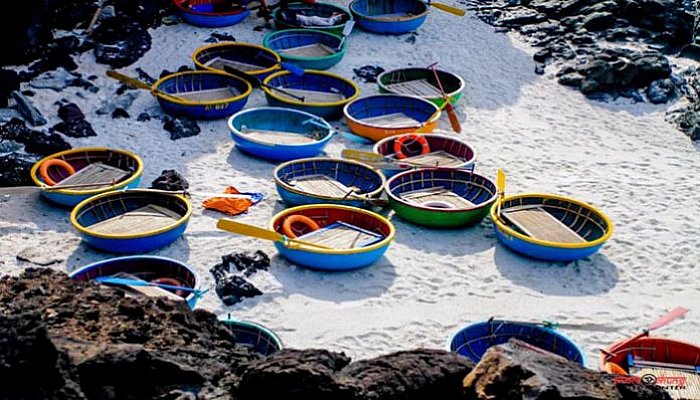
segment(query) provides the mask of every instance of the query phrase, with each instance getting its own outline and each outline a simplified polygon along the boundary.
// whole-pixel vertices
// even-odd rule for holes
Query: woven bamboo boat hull
[[[311,269],[329,271],[344,271],[357,269],[369,266],[382,257],[395,237],[395,227],[383,217],[372,212],[353,207],[338,205],[306,205],[287,209],[275,215],[270,221],[269,228],[276,231],[280,231],[282,223],[286,217],[299,214],[312,218],[322,227],[340,220],[367,230],[381,232],[384,237],[381,241],[371,246],[347,250],[305,249],[291,249],[286,247],[281,243],[275,242],[276,247],[280,254],[291,262]]]
[[[222,66],[220,69],[217,63],[217,59],[224,60],[228,62],[234,61],[235,69],[243,70],[246,73],[262,80],[280,69],[279,63],[280,59],[276,53],[262,46],[248,43],[236,42],[222,42],[199,47],[192,55],[192,59],[195,66],[198,70],[206,70],[226,73]],[[264,53],[267,57],[260,55]]]
[[[176,101],[169,97],[162,96],[156,90],[155,94],[162,109],[169,114],[179,115],[195,119],[218,119],[227,117],[240,110],[244,107],[252,90],[250,84],[239,78],[224,73],[208,71],[187,71],[166,76],[158,81],[154,85],[158,90],[176,96],[180,93],[185,93],[200,90],[207,90],[213,88],[229,87],[237,93],[232,92],[231,97],[223,100],[201,101]]]
[[[39,173],[39,168],[43,162],[52,159],[58,159],[68,162],[77,172],[91,164],[97,162],[122,169],[129,172],[129,176],[111,185],[102,188],[92,189],[80,189],[42,190],[41,194],[48,200],[56,204],[68,207],[72,207],[89,197],[114,190],[137,187],[141,180],[143,169],[143,162],[137,155],[125,150],[110,149],[98,147],[91,147],[87,148],[78,148],[57,153],[46,157],[34,164],[29,174],[36,186],[46,186]],[[49,170],[49,176],[57,182],[65,178],[60,172]]]
[[[428,142],[431,152],[443,151],[455,157],[458,161],[448,167],[455,168],[467,168],[474,164],[476,157],[476,153],[474,149],[465,142],[459,139],[445,135],[437,134],[424,134],[423,136]],[[378,141],[373,147],[373,152],[380,155],[395,158],[394,147],[394,142],[400,136],[392,136]],[[395,175],[406,170],[412,166],[407,166],[407,168],[394,168],[392,167],[382,168],[382,171],[387,178],[393,177]],[[447,165],[426,165],[423,167],[444,167]]]
[[[388,93],[409,95],[421,97],[434,103],[439,107],[442,107],[445,101],[440,92],[432,70],[425,68],[403,68],[384,72],[377,77],[377,84],[381,93]],[[465,87],[465,83],[463,79],[457,75],[443,70],[437,70],[440,81],[446,93],[450,97],[450,101],[454,106],[460,101]]]
[[[275,29],[279,30],[288,29],[312,29],[327,32],[339,36],[341,35],[346,23],[354,17],[345,9],[332,4],[320,2],[315,2],[314,4],[292,3],[288,5],[288,13],[283,12],[280,8],[277,8],[272,15],[274,21]],[[322,26],[306,27],[301,25],[291,17],[297,13],[309,16],[329,17],[335,13],[341,13],[342,17],[338,24],[330,26]]]
[[[450,169],[431,169],[420,169],[404,172],[393,177],[389,180],[386,187],[390,206],[401,218],[416,224],[436,228],[454,228],[478,224],[488,213],[490,206],[496,201],[497,191],[495,184],[489,179],[466,170]],[[455,193],[454,197],[466,199],[468,203],[456,202],[453,209],[442,209],[423,204],[416,204],[402,197],[413,191],[431,190],[436,188],[443,188]]]
[[[273,173],[277,190],[283,201],[290,205],[327,204],[337,204],[363,208],[369,208],[372,204],[370,200],[379,197],[383,189],[385,180],[381,173],[364,164],[358,162],[325,158],[308,158],[284,163],[277,167]],[[331,192],[324,195],[307,192],[289,183],[294,180],[315,175],[322,175],[328,177],[341,184],[345,189],[338,190],[336,195]],[[351,196],[346,196],[348,187],[358,188],[356,193],[367,199],[358,199]],[[345,192],[344,196],[339,194]]]
[[[291,108],[313,114],[326,119],[336,119],[341,118],[344,106],[359,96],[359,89],[355,83],[343,77],[323,71],[306,70],[303,76],[296,76],[287,71],[280,71],[269,76],[265,79],[264,83],[270,86],[283,89],[301,90],[325,93],[334,93],[342,95],[343,99],[335,101],[305,102],[285,96],[274,90],[263,87],[267,101],[270,106]]]
[[[564,225],[581,236],[582,243],[563,243],[545,240],[539,240],[524,234],[502,217],[497,217],[498,202],[491,208],[490,215],[493,222],[498,240],[507,247],[516,252],[532,258],[549,261],[569,262],[587,257],[597,252],[613,233],[613,224],[607,216],[592,206],[577,200],[561,196],[542,194],[523,194],[504,198],[501,203],[501,213],[515,207],[521,207],[538,206],[549,212]]]
[[[198,288],[200,284],[200,279],[196,271],[184,263],[173,259],[163,257],[138,255],[140,256],[128,256],[113,258],[93,263],[78,269],[70,274],[70,278],[77,281],[88,281],[93,280],[99,277],[107,277],[121,272],[131,274],[143,279],[151,281],[157,278],[173,278],[182,283],[182,286],[194,289]],[[194,308],[197,298],[191,291],[190,293],[183,297],[191,308]]]
[[[376,142],[388,137],[415,132],[420,128],[423,134],[431,132],[436,128],[440,115],[438,108],[433,103],[416,97],[388,94],[369,96],[357,99],[347,104],[343,111],[346,123],[351,131],[355,134]],[[403,115],[407,122],[402,124],[384,125],[380,122],[371,122],[382,116]]]
[[[93,248],[107,252],[128,254],[148,252],[168,245],[178,239],[185,232],[192,210],[191,204],[185,197],[157,192],[146,189],[108,192],[91,197],[76,205],[70,216],[71,223],[79,232],[86,243]],[[125,233],[105,233],[96,231],[93,226],[149,205],[156,205],[171,211],[180,217],[165,225],[156,229],[144,228],[136,224],[133,232]]]
[[[343,42],[342,47],[336,51],[341,42],[341,38],[328,32],[306,29],[289,29],[285,30],[272,32],[266,35],[263,40],[263,46],[274,51],[280,56],[283,61],[292,63],[303,69],[318,70],[327,70],[340,62],[346,54],[347,48],[347,43]],[[308,55],[291,53],[293,49],[298,49],[306,47],[322,51],[317,55]]]
[[[242,111],[228,118],[228,126],[233,140],[239,150],[257,157],[271,160],[284,161],[315,156],[321,152],[332,138],[334,130],[326,121],[310,113],[293,109],[274,107],[261,107]],[[246,134],[242,132],[244,125],[249,129],[259,129],[299,133],[301,135],[313,135],[319,138],[315,141],[305,144],[266,143],[249,139]],[[303,123],[312,119],[314,123]]]
[[[456,353],[478,363],[486,351],[493,346],[507,343],[510,339],[514,338],[561,356],[573,362],[586,366],[585,357],[580,347],[564,334],[550,328],[537,325],[505,321],[494,320],[490,321],[477,323],[461,328],[448,339],[446,346],[447,351]]]
[[[428,6],[420,0],[355,0],[350,3],[349,9],[354,19],[362,29],[373,33],[397,35],[413,31],[419,28],[426,20],[428,13]]]
[[[255,352],[264,356],[269,356],[283,349],[283,344],[279,337],[274,332],[268,328],[259,324],[253,322],[233,319],[229,316],[223,315],[218,318],[227,326],[225,327],[234,335],[236,346],[243,346],[253,349]]]
[[[250,11],[243,6],[235,9],[224,11],[216,11],[224,6],[230,6],[231,2],[226,2],[222,0],[172,0],[179,13],[185,21],[192,25],[204,27],[220,27],[231,26],[240,23],[250,15]],[[191,8],[186,7],[191,4]]]

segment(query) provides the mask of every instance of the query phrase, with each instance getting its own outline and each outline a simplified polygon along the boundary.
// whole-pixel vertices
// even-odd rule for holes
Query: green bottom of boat
[[[468,210],[460,211],[447,211],[418,209],[414,207],[409,207],[390,198],[389,203],[390,207],[395,211],[398,216],[407,221],[419,225],[436,228],[455,228],[478,224],[489,213],[490,203],[486,206]]]

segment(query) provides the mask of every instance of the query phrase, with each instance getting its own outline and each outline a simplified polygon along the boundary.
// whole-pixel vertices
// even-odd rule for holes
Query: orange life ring
[[[430,153],[430,146],[427,139],[423,135],[409,134],[396,138],[394,142],[394,151],[396,155],[397,159],[404,159],[408,157],[403,151],[410,143],[416,142],[421,145],[421,155]],[[404,142],[411,141],[408,143]]]
[[[165,277],[161,277],[151,281],[153,283],[166,285],[177,286],[183,286],[183,285],[179,280],[172,278]],[[174,290],[174,293],[179,296],[184,297],[186,293],[185,291],[181,290]],[[172,289],[164,288],[162,289],[166,290],[173,291]]]
[[[50,186],[53,186],[57,184],[48,174],[48,170],[51,166],[62,168],[69,176],[75,174],[75,169],[67,162],[63,160],[59,159],[50,159],[41,163],[39,170],[41,177],[46,184]]]
[[[286,236],[290,238],[296,238],[297,236],[292,229],[292,225],[296,223],[305,225],[307,227],[312,231],[318,230],[320,228],[318,224],[312,219],[306,216],[302,215],[293,215],[286,218],[283,223],[282,228],[282,233]]]
[[[624,375],[628,375],[627,371],[625,371],[622,367],[615,363],[611,362],[607,362],[604,364],[604,368],[605,372],[612,374]]]

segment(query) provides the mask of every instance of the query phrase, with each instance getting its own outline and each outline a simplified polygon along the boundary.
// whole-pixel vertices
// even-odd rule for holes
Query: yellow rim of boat
[[[400,22],[411,21],[418,18],[421,18],[428,14],[430,8],[427,4],[425,5],[426,9],[424,12],[414,16],[402,18],[399,21],[389,20],[373,16],[365,15],[353,10],[353,5],[359,0],[354,0],[348,5],[348,9],[352,12],[357,14],[361,18],[373,21],[380,22]]]
[[[206,66],[198,60],[199,54],[206,50],[219,47],[253,47],[272,54],[276,61],[276,64],[271,67],[245,72],[251,75],[259,75],[272,72],[281,68],[280,64],[281,60],[280,56],[275,52],[260,45],[241,42],[222,42],[220,43],[210,44],[201,47],[195,50],[191,57],[195,65],[198,69],[216,72],[221,72],[221,70]]]
[[[240,78],[227,73],[216,70],[207,70],[203,71],[188,71],[180,72],[165,76],[154,83],[152,87],[151,93],[158,98],[168,102],[183,105],[201,105],[205,106],[210,105],[217,105],[226,104],[240,100],[249,96],[252,91],[252,87],[250,83]],[[230,78],[234,78],[245,83],[247,89],[242,94],[221,100],[207,101],[191,101],[177,98],[177,93],[167,93],[172,95],[170,96],[165,96],[159,91],[155,90],[165,81],[185,75],[196,75],[199,74],[212,74],[221,75]]]
[[[383,94],[377,94],[364,97],[360,99],[355,99],[358,101],[367,99],[373,97],[400,96],[416,98],[430,104],[435,108],[430,119],[417,125],[398,127],[393,127],[389,128],[364,122],[353,117],[347,111],[354,101],[347,103],[343,109],[343,113],[345,118],[358,125],[375,129],[379,129],[383,131],[390,131],[412,129],[419,129],[437,122],[442,114],[443,107],[439,107],[430,101],[420,97],[400,94],[388,93]]]
[[[369,246],[355,249],[320,249],[308,247],[301,249],[289,249],[313,253],[335,255],[348,255],[369,252],[387,246],[393,239],[395,235],[395,228],[389,220],[378,214],[362,209],[356,207],[341,205],[315,204],[313,205],[306,205],[289,208],[274,215],[271,219],[268,226],[270,230],[274,230],[274,222],[284,216],[300,210],[319,208],[326,208],[352,210],[352,211],[368,215],[381,221],[389,227],[389,234],[379,242]]]
[[[118,190],[96,195],[84,200],[75,206],[71,212],[70,217],[71,224],[80,232],[94,237],[108,239],[117,239],[121,240],[142,238],[143,237],[152,236],[172,230],[187,222],[192,214],[192,206],[190,200],[183,195],[173,194],[168,194],[158,190],[142,189],[131,189],[126,191]],[[77,214],[82,208],[92,201],[106,197],[122,194],[134,193],[149,192],[159,194],[165,196],[176,196],[184,201],[187,209],[185,214],[176,222],[166,227],[136,234],[125,235],[103,234],[95,232],[81,225],[77,220]]]
[[[470,160],[463,160],[463,165],[468,165],[476,163],[477,159],[477,151],[470,145],[465,141],[460,139],[453,136],[449,136],[442,133],[425,133],[421,135],[427,138],[433,137],[448,140],[456,141],[462,144],[471,149],[473,156]],[[382,139],[378,141],[373,145],[372,150],[373,153],[383,156],[389,156],[380,153],[379,148],[385,143],[389,141],[397,138],[397,136],[407,135],[411,133],[407,133],[394,136],[390,136]],[[442,167],[445,168],[450,168],[448,167]]]
[[[39,180],[37,172],[42,163],[50,159],[58,158],[65,155],[87,151],[109,151],[124,154],[133,158],[137,163],[137,169],[129,178],[114,185],[102,188],[85,190],[73,189],[63,189],[51,190],[47,192],[69,195],[86,195],[97,194],[123,187],[131,183],[141,176],[144,167],[142,159],[134,153],[130,151],[119,149],[113,149],[102,147],[86,147],[67,150],[53,154],[43,158],[34,164],[30,171],[30,175],[34,183],[42,189],[48,185]]]
[[[299,162],[318,161],[333,161],[335,162],[359,165],[377,173],[381,180],[381,186],[377,189],[371,192],[360,195],[356,195],[363,198],[352,197],[346,198],[349,201],[356,200],[361,201],[366,199],[367,200],[381,193],[386,183],[386,178],[380,170],[375,169],[368,165],[354,160],[336,159],[321,157],[313,157],[311,158],[298,159],[285,162],[276,167],[273,171],[273,175],[275,183],[281,186],[288,191],[297,194],[327,200],[338,200],[338,198],[329,196],[310,194],[296,189],[292,186],[288,184],[278,177],[278,171],[287,166],[288,165]]]
[[[500,230],[507,234],[518,238],[524,241],[535,244],[551,247],[570,249],[576,249],[592,247],[602,244],[610,238],[614,230],[612,221],[603,212],[589,204],[569,197],[538,193],[528,193],[524,194],[507,196],[502,199],[498,199],[493,205],[490,211],[491,218]],[[496,216],[498,205],[502,202],[528,197],[532,197],[556,200],[563,200],[586,208],[598,214],[606,224],[608,228],[605,234],[596,240],[583,243],[564,243],[554,242],[537,239],[524,235],[505,225],[500,218]]]
[[[300,102],[295,100],[291,100],[277,95],[272,91],[266,87],[261,87],[262,90],[268,95],[277,100],[287,104],[318,107],[327,107],[340,106],[350,102],[358,97],[360,93],[360,89],[354,82],[339,75],[324,71],[312,70],[305,70],[305,74],[312,74],[329,76],[343,81],[351,85],[355,91],[354,95],[343,100],[325,103],[309,102]],[[282,70],[274,73],[268,76],[263,82],[265,85],[269,85],[269,81],[279,76],[291,74],[291,72]]]

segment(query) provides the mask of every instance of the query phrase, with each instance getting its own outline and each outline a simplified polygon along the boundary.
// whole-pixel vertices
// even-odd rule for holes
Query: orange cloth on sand
[[[253,201],[249,199],[224,198],[214,197],[204,200],[202,204],[204,208],[219,211],[231,215],[237,215],[246,211],[253,205]],[[223,193],[230,194],[241,194],[234,186],[228,186]]]

